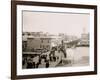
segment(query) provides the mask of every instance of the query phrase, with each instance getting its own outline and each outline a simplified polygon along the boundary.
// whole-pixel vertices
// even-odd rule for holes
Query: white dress
[[[39,61],[39,56],[37,56],[33,58],[33,63],[34,61],[36,65]]]

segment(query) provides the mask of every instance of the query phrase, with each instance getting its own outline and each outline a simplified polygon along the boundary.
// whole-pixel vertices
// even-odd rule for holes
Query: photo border
[[[35,78],[39,78],[54,77],[69,76],[84,75],[97,74],[97,6],[95,5],[88,5],[72,4],[57,3],[41,2],[25,1],[11,1],[11,78],[12,80],[19,79],[24,79]],[[39,6],[54,7],[70,8],[74,8],[87,9],[93,9],[94,11],[94,71],[77,72],[67,73],[56,73],[44,74],[28,75],[17,75],[17,5],[24,5]]]

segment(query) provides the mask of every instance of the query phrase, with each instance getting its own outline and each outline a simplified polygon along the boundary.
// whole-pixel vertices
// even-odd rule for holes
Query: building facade
[[[61,40],[61,38],[57,36],[52,35],[52,36],[48,34],[44,34],[43,32],[28,32],[30,33],[26,32],[24,33],[23,34],[23,40],[22,43],[23,41],[22,45],[23,43],[23,51],[25,51],[24,49],[26,49],[26,51],[32,51],[41,50],[49,50],[53,47],[51,46],[58,46],[56,45],[60,44]]]
[[[31,50],[35,51],[33,50],[41,49],[45,49],[49,50],[50,49],[51,39],[47,37],[29,37],[27,40],[27,49],[31,51]]]

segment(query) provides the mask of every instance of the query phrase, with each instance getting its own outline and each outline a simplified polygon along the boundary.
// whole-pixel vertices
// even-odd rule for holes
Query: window
[[[40,45],[40,48],[42,48],[42,45]]]
[[[48,44],[50,42],[48,39]]]
[[[43,43],[43,39],[41,39],[41,43]]]

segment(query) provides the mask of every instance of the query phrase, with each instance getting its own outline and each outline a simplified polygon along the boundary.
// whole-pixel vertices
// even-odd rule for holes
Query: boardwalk
[[[89,65],[89,47],[79,47],[75,48],[68,48],[66,49],[66,53],[67,57],[65,58],[63,53],[61,52],[55,51],[56,61],[52,61],[54,60],[50,61],[50,56],[49,58],[50,51],[45,53],[40,54],[43,55],[47,55],[47,59],[49,60],[49,67],[62,67],[60,66],[64,67],[79,66],[85,66]],[[38,68],[46,68],[46,62],[44,61],[42,61],[42,64],[39,64]],[[23,69],[26,69],[27,63],[25,63],[25,66],[24,64]]]

